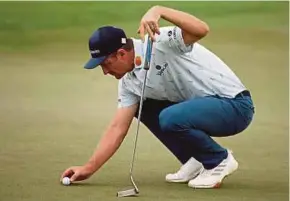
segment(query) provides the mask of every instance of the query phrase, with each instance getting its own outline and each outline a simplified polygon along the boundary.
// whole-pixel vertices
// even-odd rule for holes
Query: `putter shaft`
[[[142,87],[141,95],[140,100],[138,115],[137,125],[137,129],[134,141],[134,146],[131,163],[130,170],[130,179],[132,184],[134,188],[122,191],[120,191],[117,193],[117,197],[121,197],[136,196],[138,193],[139,195],[139,190],[135,182],[134,181],[133,174],[133,170],[137,145],[137,141],[138,139],[140,122],[143,104],[143,101],[145,92],[147,76],[147,73],[149,69],[150,65],[153,42],[148,35],[147,46],[145,58],[144,68],[145,70],[145,75]]]

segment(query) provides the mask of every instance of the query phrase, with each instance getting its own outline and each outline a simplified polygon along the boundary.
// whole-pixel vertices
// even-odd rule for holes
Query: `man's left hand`
[[[158,6],[155,6],[151,8],[145,13],[140,22],[140,25],[138,29],[138,33],[143,42],[144,42],[144,38],[146,33],[148,33],[152,40],[155,41],[155,36],[154,38],[155,33],[160,34],[159,25],[159,20],[161,16],[158,10]]]

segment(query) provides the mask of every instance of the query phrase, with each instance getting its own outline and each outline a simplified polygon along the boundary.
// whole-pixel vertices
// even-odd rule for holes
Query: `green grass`
[[[124,143],[117,153],[103,168],[87,181],[68,187],[64,187],[58,183],[60,175],[64,169],[72,165],[80,165],[87,162],[116,108],[117,83],[115,79],[103,76],[100,69],[89,71],[82,68],[83,63],[88,59],[87,40],[93,30],[100,25],[109,24],[124,27],[129,34],[134,36],[141,16],[149,7],[158,2],[0,2],[0,175],[1,181],[0,200],[18,201],[85,200],[100,200],[105,201],[120,200],[114,197],[116,192],[129,185],[128,173],[136,125],[135,121]],[[164,175],[177,169],[179,165],[176,159],[142,126],[139,140],[136,165],[136,179],[141,191],[139,201],[187,201],[191,200],[206,201],[270,201],[275,200],[284,201],[288,200],[289,194],[288,178],[289,116],[288,62],[289,50],[288,2],[160,2],[160,4],[178,8],[196,15],[208,22],[211,28],[210,34],[201,42],[227,62],[252,92],[256,108],[255,118],[250,127],[241,134],[234,137],[216,139],[223,145],[232,149],[240,164],[239,170],[227,179],[220,190],[192,190],[181,184],[168,184],[164,182]]]
[[[272,28],[286,28],[285,25],[288,25],[288,2],[235,2],[231,3],[225,2],[184,2],[180,3],[172,2],[0,2],[0,50],[6,51],[25,50],[42,45],[57,43],[72,43],[83,43],[89,36],[96,27],[107,24],[111,24],[125,28],[129,35],[136,36],[138,21],[149,7],[156,4],[169,6],[189,12],[207,21],[211,27],[232,28],[243,28],[248,27],[263,28],[267,27]],[[119,12],[120,8],[126,8]]]

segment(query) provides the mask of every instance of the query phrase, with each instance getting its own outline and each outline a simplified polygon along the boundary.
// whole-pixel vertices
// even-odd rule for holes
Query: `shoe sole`
[[[166,180],[166,182],[171,183],[186,183],[190,181],[191,179],[187,180]],[[192,177],[192,179],[193,179],[193,178]]]
[[[187,185],[190,187],[196,189],[207,189],[220,188],[222,184],[222,183],[224,180],[225,179],[234,172],[238,169],[238,162],[236,166],[236,167],[232,169],[232,171],[223,177],[220,182],[216,183],[212,185],[202,186],[193,186]]]
[[[201,170],[195,174],[191,177],[187,179],[181,179],[171,180],[165,179],[166,182],[173,183],[186,183],[195,178],[200,174]]]
[[[199,174],[199,173],[195,175],[194,176],[187,179],[181,179],[177,180],[179,179],[175,180],[169,180],[165,179],[166,182],[173,183],[184,183],[188,182],[193,179],[197,177]]]

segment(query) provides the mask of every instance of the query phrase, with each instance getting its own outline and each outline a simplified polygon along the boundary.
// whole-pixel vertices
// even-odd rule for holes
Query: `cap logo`
[[[98,50],[90,50],[91,54],[99,54],[100,52],[100,50],[96,49]]]
[[[126,38],[121,38],[121,42],[122,44],[126,44]]]

